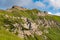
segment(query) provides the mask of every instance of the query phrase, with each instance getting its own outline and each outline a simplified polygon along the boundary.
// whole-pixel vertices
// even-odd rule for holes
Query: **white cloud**
[[[49,0],[50,5],[57,9],[59,9],[60,7],[60,0]]]
[[[37,10],[40,6],[40,8],[44,8],[45,6],[45,4],[42,4],[44,3],[39,1],[33,2],[33,0],[25,0],[27,1],[23,0],[17,0],[13,3],[16,3],[14,4],[20,6],[24,6],[24,7],[32,9],[33,8],[37,8]]]
[[[30,3],[34,3],[33,2],[32,0],[15,0],[14,3],[16,5],[22,6],[26,6],[30,4]]]
[[[60,16],[60,13],[55,13],[57,14],[53,14],[56,15]]]
[[[50,4],[46,6],[49,7],[47,8],[52,7],[56,10],[60,9],[60,0],[44,0],[43,2],[48,3]]]
[[[33,0],[10,0],[10,3],[12,1],[14,3],[11,5],[15,5],[24,7],[32,9],[33,8],[44,7],[45,7],[45,3],[44,5],[43,3],[39,1],[35,2],[33,2]]]
[[[4,7],[9,8],[14,5],[20,6],[32,9],[33,8],[37,8],[38,9],[40,7],[45,7],[45,4],[42,4],[44,3],[39,1],[33,2],[33,0],[1,0],[3,1],[0,0],[0,5]]]
[[[35,1],[35,5],[39,7],[46,7],[44,6],[46,5],[41,2],[37,1],[36,3]]]
[[[52,12],[48,12],[48,14],[60,16],[60,13],[55,13],[53,14]]]
[[[53,14],[50,12],[48,12],[48,14]]]

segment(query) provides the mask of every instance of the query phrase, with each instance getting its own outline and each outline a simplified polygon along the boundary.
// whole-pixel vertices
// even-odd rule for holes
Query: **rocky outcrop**
[[[48,15],[48,12],[44,12],[46,11],[42,12],[38,12],[37,16],[44,16]]]
[[[27,10],[27,9],[22,7],[16,6],[11,7],[14,8],[15,8],[19,10]]]
[[[37,20],[38,25],[37,23],[36,25],[36,23],[31,21],[31,19],[25,17],[21,17],[21,18],[24,22],[24,24],[20,24],[15,22],[14,24],[11,24],[16,28],[11,30],[14,30],[13,34],[14,33],[18,32],[18,36],[24,38],[25,35],[29,35],[27,36],[35,34],[40,35],[42,35],[43,33],[47,33],[45,34],[49,33],[47,29],[48,28],[51,26],[52,28],[54,24],[55,26],[56,24],[57,23],[52,20],[50,21],[46,20],[46,18],[41,19]],[[12,18],[14,20],[20,19],[20,17],[17,17],[5,15],[6,18]],[[45,29],[44,29],[42,32],[39,28],[41,24]],[[4,25],[7,27],[10,25],[8,24]],[[8,28],[7,30],[9,30]],[[52,24],[53,24],[53,25],[52,26]]]
[[[11,12],[13,11],[13,9],[23,10],[27,10],[27,9],[22,7],[16,6],[12,6],[12,8],[11,9],[7,9],[6,11]]]

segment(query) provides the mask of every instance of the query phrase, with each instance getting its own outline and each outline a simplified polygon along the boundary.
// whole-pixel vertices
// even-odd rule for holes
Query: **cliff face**
[[[45,12],[41,11],[40,11],[36,9],[28,10],[27,8],[27,10],[24,8],[19,7],[17,6],[13,6],[12,9],[8,9],[13,11],[9,12],[10,11],[4,11],[0,12],[0,26],[4,27],[5,29],[6,30],[17,35],[18,36],[22,38],[24,38],[24,40],[57,40],[55,39],[59,40],[60,38],[59,39],[60,35],[60,18],[59,20],[60,16],[57,16],[48,14],[48,12],[44,11]],[[52,36],[53,36],[53,37],[52,38]]]

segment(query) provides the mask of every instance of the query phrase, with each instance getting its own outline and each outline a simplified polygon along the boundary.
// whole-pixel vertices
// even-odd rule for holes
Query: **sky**
[[[31,9],[35,8],[43,11],[48,11],[49,14],[57,15],[60,16],[60,0],[0,0],[0,9],[6,10],[6,9],[10,8],[14,5],[20,6],[26,8]]]

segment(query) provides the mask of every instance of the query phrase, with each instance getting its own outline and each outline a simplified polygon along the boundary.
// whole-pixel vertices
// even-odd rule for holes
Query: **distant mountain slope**
[[[48,12],[45,11],[41,11],[36,9],[32,9],[32,10],[26,9],[26,8],[18,7],[18,6],[14,6],[11,9],[8,9],[8,10],[0,10],[0,28],[3,29],[4,27],[5,31],[0,30],[2,32],[0,33],[2,35],[2,33],[4,33],[5,31],[9,31],[9,32],[14,33],[12,35],[14,34],[17,35],[19,37],[25,40],[60,40],[60,16],[56,16],[56,15],[50,15],[50,14],[48,14]],[[9,38],[5,38],[5,36],[4,36],[5,34],[3,34],[3,37],[2,38],[9,39],[10,38],[11,39],[9,35],[11,35],[11,34],[8,34],[8,32],[6,34],[8,34],[8,36]],[[19,38],[17,38],[17,37],[13,38],[14,40],[19,40]],[[11,36],[14,37],[14,36]],[[16,38],[16,39],[15,39]]]

